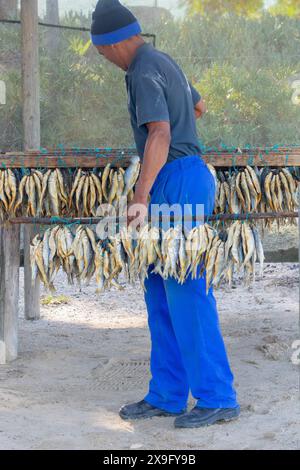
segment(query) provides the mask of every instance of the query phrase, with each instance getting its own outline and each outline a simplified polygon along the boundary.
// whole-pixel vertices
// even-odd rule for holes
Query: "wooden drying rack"
[[[0,225],[0,364],[4,364],[15,359],[18,353],[18,313],[19,291],[20,243],[20,224],[31,224],[78,223],[88,224],[97,223],[102,219],[96,218],[36,218],[18,217],[9,220],[4,224]],[[68,148],[21,152],[0,152],[0,169],[14,168],[21,169],[42,168],[46,169],[57,168],[102,168],[109,163],[114,167],[127,167],[132,156],[136,155],[135,149],[74,149]],[[300,167],[300,147],[277,147],[275,148],[263,148],[235,150],[213,149],[204,152],[202,156],[203,160],[219,169],[243,167],[247,165],[261,167],[284,167],[291,166]],[[300,211],[300,203],[298,212],[291,212],[260,214],[224,214],[212,216],[208,220],[245,220],[284,217],[299,217]],[[26,286],[30,286],[31,272],[29,251],[30,241],[28,232],[24,231],[24,276],[27,280]],[[39,292],[38,281],[35,286],[25,289],[25,297],[37,296]],[[37,312],[25,312],[25,318],[30,319],[39,318]]]
[[[62,150],[58,149],[21,152],[0,153],[0,168],[100,168],[109,163],[116,167],[127,167],[132,156],[136,155],[136,150],[123,148],[117,149],[98,148],[94,149],[77,149],[67,148]],[[218,168],[227,167],[237,167],[249,165],[261,167],[266,166],[276,167],[285,166],[300,166],[300,147],[259,148],[252,149],[233,150],[215,149],[205,151],[202,155],[203,160]]]

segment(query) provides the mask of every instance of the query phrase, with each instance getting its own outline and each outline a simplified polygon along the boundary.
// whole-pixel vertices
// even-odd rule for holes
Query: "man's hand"
[[[127,221],[128,227],[130,224],[132,228],[142,227],[146,222],[147,224],[148,208],[148,203],[147,198],[145,199],[137,196],[136,194],[133,199],[128,206],[127,217]]]
[[[207,109],[205,101],[202,99],[195,105],[194,109],[195,113],[195,118],[198,119],[202,117],[207,111]]]

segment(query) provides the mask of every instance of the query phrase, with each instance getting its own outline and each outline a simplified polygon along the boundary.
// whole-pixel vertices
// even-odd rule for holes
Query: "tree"
[[[271,13],[275,15],[279,15],[293,17],[300,18],[300,0],[277,0],[277,1],[274,5],[269,8],[270,13]]]
[[[252,16],[256,16],[262,9],[264,5],[264,0],[197,0],[183,0],[182,4],[186,6],[189,14],[194,14],[199,13],[203,15],[213,14],[217,14],[221,15],[227,13],[233,12],[239,15]]]
[[[0,0],[0,19],[2,19],[15,18],[17,15],[17,7],[18,3],[17,0]]]

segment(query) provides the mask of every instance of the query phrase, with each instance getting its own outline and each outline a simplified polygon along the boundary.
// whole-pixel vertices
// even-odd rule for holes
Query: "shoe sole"
[[[203,423],[190,423],[187,425],[184,424],[182,425],[174,423],[175,428],[194,428],[205,427],[216,424],[221,424],[225,422],[233,421],[238,419],[240,413],[236,414],[236,413],[231,412],[222,417],[211,417],[210,419]]]
[[[162,413],[150,415],[134,416],[135,417],[131,416],[122,415],[120,412],[119,415],[122,419],[127,421],[132,420],[136,420],[149,419],[157,417],[176,417],[181,416],[186,412],[178,413],[172,413],[162,412]]]

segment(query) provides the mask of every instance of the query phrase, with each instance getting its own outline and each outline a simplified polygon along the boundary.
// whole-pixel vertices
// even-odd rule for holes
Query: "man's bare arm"
[[[197,104],[196,104],[194,108],[195,112],[195,116],[197,120],[198,119],[202,117],[207,111],[207,109],[205,101],[201,98]]]
[[[145,147],[143,162],[139,179],[136,185],[135,195],[135,199],[139,200],[139,202],[147,202],[148,195],[160,170],[167,161],[171,139],[170,122],[154,122],[147,124],[147,126],[149,132]]]
[[[128,211],[128,223],[139,220],[144,221],[147,216],[148,210],[148,198],[150,191],[159,172],[166,162],[168,157],[171,139],[170,122],[154,122],[147,124],[148,131],[149,131],[146,143],[140,175],[136,185],[135,193],[134,197],[129,206]]]

